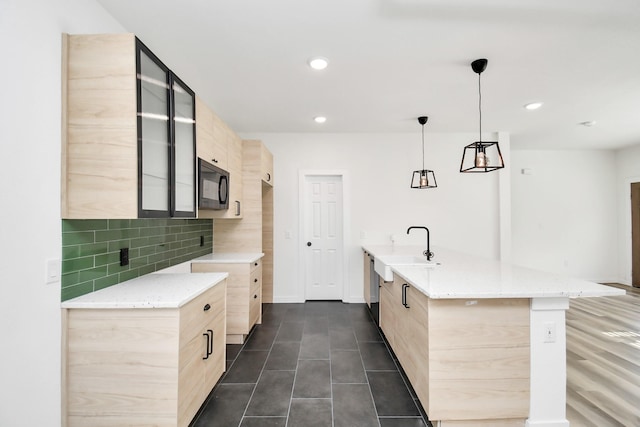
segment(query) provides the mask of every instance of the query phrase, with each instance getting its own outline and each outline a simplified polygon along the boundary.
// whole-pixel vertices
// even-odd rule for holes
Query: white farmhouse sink
[[[382,255],[384,256],[374,257],[374,270],[381,276],[384,281],[392,281],[393,277],[392,266],[414,266],[418,267],[422,266],[427,268],[436,266],[441,264],[433,261],[427,261],[426,257],[422,256],[402,255]]]

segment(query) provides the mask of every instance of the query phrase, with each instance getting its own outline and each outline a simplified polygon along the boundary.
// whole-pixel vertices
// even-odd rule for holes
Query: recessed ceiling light
[[[322,70],[326,68],[327,68],[328,64],[328,59],[327,59],[323,57],[314,57],[309,60],[308,63],[310,67],[316,70]]]
[[[587,121],[583,122],[580,122],[579,124],[586,127],[591,127],[595,125],[596,123],[596,121]]]
[[[318,116],[314,118],[314,121],[317,123],[325,123],[327,119],[323,116]]]
[[[524,107],[525,109],[530,110],[535,110],[540,108],[543,104],[542,102],[534,102],[524,105]]]

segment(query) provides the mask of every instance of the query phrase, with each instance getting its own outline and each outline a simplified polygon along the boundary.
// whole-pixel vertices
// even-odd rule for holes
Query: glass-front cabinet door
[[[179,79],[143,44],[137,39],[138,129],[138,187],[139,217],[195,217],[195,94]]]
[[[173,208],[173,216],[182,217],[195,217],[195,94],[179,79],[173,74],[172,83],[173,105],[174,145],[173,144],[175,186]]]

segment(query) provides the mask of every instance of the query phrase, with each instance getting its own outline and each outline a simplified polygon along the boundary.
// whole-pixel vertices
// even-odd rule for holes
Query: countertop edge
[[[417,290],[426,296],[433,299],[503,299],[507,298],[512,299],[522,298],[533,299],[556,298],[569,298],[615,296],[625,295],[626,291],[622,289],[611,287],[598,283],[585,280],[561,276],[557,274],[545,272],[488,259],[474,257],[466,254],[462,254],[443,248],[437,248],[444,252],[447,257],[454,257],[451,262],[448,260],[442,263],[451,265],[455,268],[470,265],[496,265],[495,269],[512,269],[525,277],[540,277],[552,283],[560,278],[567,283],[566,287],[526,288],[522,289],[501,291],[500,286],[488,287],[478,280],[480,289],[469,286],[465,289],[459,286],[454,290],[450,292],[441,288],[445,287],[441,281],[444,275],[436,271],[447,266],[438,266],[432,275],[438,276],[437,292],[430,288],[434,284],[425,284],[416,279],[415,269],[422,270],[422,268],[414,266],[388,264],[392,272],[408,282]],[[362,244],[360,248],[375,258],[383,257],[387,255],[416,255],[423,248],[413,245],[372,245]],[[480,268],[473,271],[481,271]],[[483,285],[485,289],[481,289]]]
[[[157,273],[150,273],[150,274],[129,280],[98,291],[93,292],[61,303],[61,309],[160,309],[167,308],[176,309],[183,306],[203,293],[219,284],[229,277],[229,273],[171,273],[167,274]],[[203,284],[193,285],[194,289],[174,299],[154,301],[153,298],[149,298],[150,293],[142,293],[132,301],[120,300],[116,298],[100,300],[90,299],[95,297],[96,293],[102,291],[108,291],[109,294],[120,292],[130,292],[133,287],[137,286],[141,279],[147,280],[154,277],[164,277],[169,278],[164,280],[187,278],[196,275],[201,279],[209,279],[210,281]],[[160,292],[168,293],[169,289],[161,289]],[[174,286],[181,286],[178,283]]]
[[[188,262],[195,263],[208,263],[231,264],[238,264],[251,263],[256,261],[264,257],[265,253],[222,253],[218,254],[214,253],[210,253],[191,260]]]

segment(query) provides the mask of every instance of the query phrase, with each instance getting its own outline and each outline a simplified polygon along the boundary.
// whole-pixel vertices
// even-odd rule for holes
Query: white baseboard
[[[538,421],[532,421],[528,419],[525,422],[525,427],[569,427],[570,425],[569,420],[560,420]]]
[[[300,297],[290,296],[285,297],[274,297],[273,303],[303,303],[306,301],[299,298]],[[348,303],[365,303],[364,297],[352,297],[341,302]]]
[[[304,303],[305,301],[300,299],[299,297],[293,296],[287,296],[285,297],[274,297],[273,302],[276,303]]]

